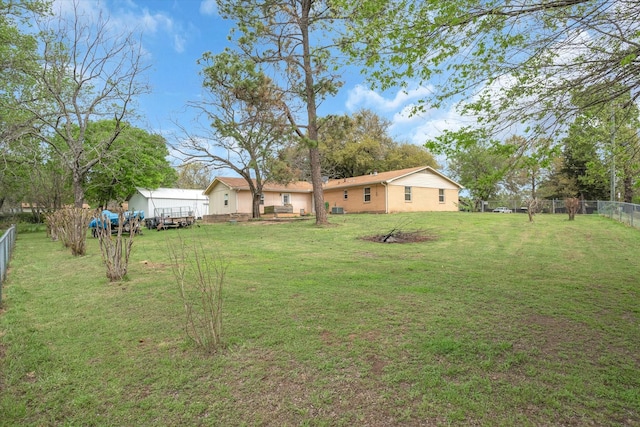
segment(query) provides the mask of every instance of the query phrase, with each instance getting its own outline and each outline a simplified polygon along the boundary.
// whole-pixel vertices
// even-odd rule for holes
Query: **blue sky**
[[[152,92],[139,100],[137,111],[141,117],[139,125],[150,131],[171,135],[176,133],[175,121],[188,128],[191,117],[185,106],[190,101],[196,101],[202,93],[200,71],[197,61],[205,51],[220,52],[228,45],[227,36],[233,23],[222,19],[217,13],[215,0],[78,0],[81,9],[87,11],[87,19],[101,10],[105,15],[109,15],[114,28],[124,28],[142,31],[142,42],[150,68],[147,74]],[[436,136],[447,128],[452,129],[459,126],[459,117],[452,110],[429,111],[419,116],[409,116],[410,107],[431,90],[429,86],[409,85],[409,91],[390,90],[383,93],[372,91],[366,84],[358,69],[347,69],[343,76],[345,83],[337,96],[325,102],[321,107],[320,114],[351,114],[363,108],[369,109],[392,121],[391,133],[398,141],[422,144],[430,137]],[[72,0],[55,0],[53,10],[68,14],[73,8]]]

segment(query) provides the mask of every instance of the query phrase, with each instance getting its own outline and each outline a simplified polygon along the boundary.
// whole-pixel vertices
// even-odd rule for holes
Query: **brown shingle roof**
[[[312,184],[304,181],[297,181],[287,184],[283,184],[266,182],[263,187],[263,191],[284,192],[282,191],[291,192],[303,192],[308,193],[312,192]],[[224,184],[233,189],[240,190],[249,190],[249,186],[247,182],[244,178],[232,177],[216,177],[214,181],[216,180]]]
[[[399,178],[424,170],[427,170],[450,181],[456,185],[460,185],[428,166],[423,166],[419,167],[416,167],[372,174],[349,178],[330,180],[323,188],[329,189],[365,185],[381,183],[387,183]]]

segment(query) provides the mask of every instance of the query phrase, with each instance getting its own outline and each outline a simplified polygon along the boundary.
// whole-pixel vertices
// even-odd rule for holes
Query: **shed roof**
[[[197,189],[188,189],[166,188],[159,188],[152,190],[137,187],[137,191],[146,198],[165,199],[201,200],[205,199],[203,190]]]

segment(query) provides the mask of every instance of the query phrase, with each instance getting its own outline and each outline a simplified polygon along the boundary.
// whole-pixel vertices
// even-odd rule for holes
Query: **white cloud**
[[[200,5],[200,13],[204,15],[217,15],[218,11],[217,12],[217,7],[216,0],[203,0]]]
[[[348,98],[346,102],[346,107],[352,111],[363,108],[388,112],[396,110],[415,100],[425,98],[431,94],[432,88],[421,86],[405,90],[400,90],[391,98],[386,98],[374,91],[367,88],[362,85],[357,85],[348,92]]]

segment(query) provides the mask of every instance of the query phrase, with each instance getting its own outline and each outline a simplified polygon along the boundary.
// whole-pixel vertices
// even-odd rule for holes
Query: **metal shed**
[[[145,212],[145,216],[150,217],[157,216],[155,211],[169,209],[188,208],[193,211],[195,218],[200,219],[204,215],[208,214],[209,199],[202,193],[205,190],[193,189],[160,188],[152,190],[141,188],[137,188],[135,194],[128,199],[128,209],[137,211],[141,210]]]

